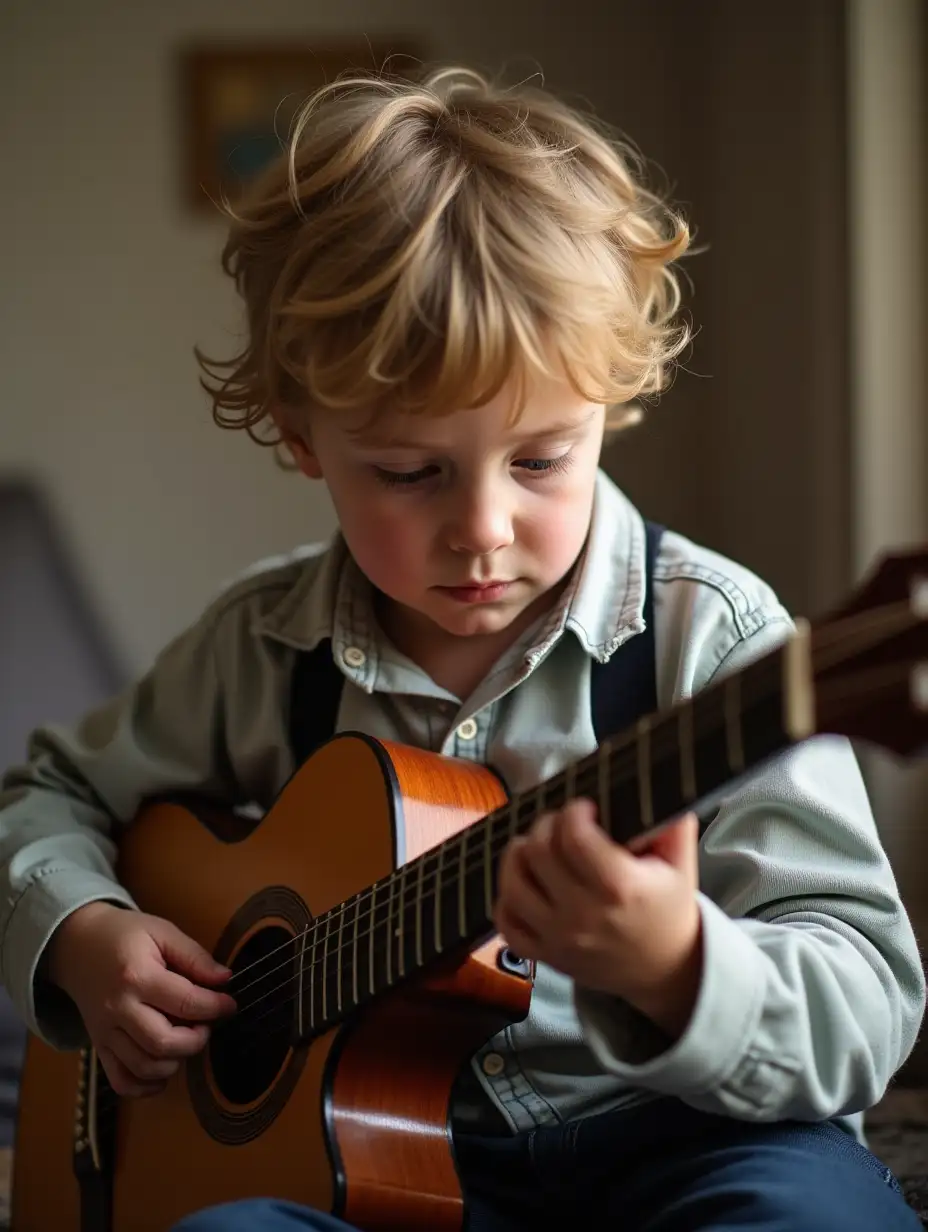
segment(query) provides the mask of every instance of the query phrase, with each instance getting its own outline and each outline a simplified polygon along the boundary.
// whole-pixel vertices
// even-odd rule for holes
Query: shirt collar
[[[585,551],[579,563],[574,583],[565,594],[567,608],[564,614],[564,627],[572,631],[588,654],[599,661],[606,662],[621,644],[644,629],[645,569],[645,535],[643,519],[632,503],[603,472],[598,471],[590,529]]]

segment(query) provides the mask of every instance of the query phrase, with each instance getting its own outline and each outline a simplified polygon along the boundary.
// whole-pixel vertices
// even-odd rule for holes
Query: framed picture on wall
[[[359,37],[342,39],[296,39],[275,43],[201,43],[183,48],[179,58],[179,111],[184,201],[199,214],[216,214],[223,192],[232,202],[255,174],[280,153],[296,111],[313,90],[348,71],[382,69],[408,76],[417,74],[422,62],[410,39],[372,41]]]

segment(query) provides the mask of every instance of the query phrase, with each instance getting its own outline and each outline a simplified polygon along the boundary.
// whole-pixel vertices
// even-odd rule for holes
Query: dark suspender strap
[[[344,679],[333,658],[330,639],[324,639],[312,650],[298,653],[292,674],[290,700],[290,738],[295,764],[299,767],[323,744],[335,734],[338,712]]]
[[[646,542],[645,591],[643,610],[645,629],[622,644],[605,663],[593,662],[591,677],[591,705],[594,729],[598,743],[620,732],[640,718],[658,710],[654,621],[654,595],[653,576],[664,528],[656,523],[645,522]]]

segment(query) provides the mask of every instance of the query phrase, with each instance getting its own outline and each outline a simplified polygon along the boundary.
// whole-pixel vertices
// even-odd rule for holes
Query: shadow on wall
[[[90,608],[49,505],[38,486],[29,480],[0,480],[0,699],[0,773],[23,758],[30,730],[45,722],[69,722],[122,687],[123,677]],[[6,992],[0,986],[0,1146],[12,1145],[25,1030]]]

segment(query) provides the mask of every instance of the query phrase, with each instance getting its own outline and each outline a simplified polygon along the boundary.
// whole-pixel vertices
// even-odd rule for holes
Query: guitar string
[[[490,838],[470,845],[466,851],[467,862],[462,870],[452,864],[442,867],[442,880],[435,881],[439,863],[436,849],[430,849],[422,858],[422,894],[410,899],[409,894],[419,880],[417,862],[406,865],[407,875],[404,880],[405,893],[402,901],[407,913],[415,908],[417,902],[427,904],[442,891],[458,888],[460,880],[485,869],[487,849],[493,855],[498,855],[527,822],[531,822],[538,811],[536,801],[525,798],[516,809],[508,809],[489,822]],[[269,952],[266,958],[275,957],[302,944],[310,931],[314,939],[305,946],[310,950],[322,944],[317,934],[327,926],[329,940],[337,930],[339,916],[343,916],[342,926],[351,929],[351,938],[340,946],[341,951],[354,949],[355,899],[349,899],[315,918],[305,929]],[[358,932],[357,942],[364,941],[387,925],[386,915],[380,917],[381,908],[389,910],[388,894],[377,895],[373,912],[369,910],[358,916],[366,923],[373,922],[372,926]],[[584,788],[589,787],[595,790],[599,784],[598,768],[592,766],[588,772],[578,775],[575,786],[579,794],[584,794]],[[240,995],[289,963],[296,954],[290,954],[282,963],[268,970],[238,991]],[[306,968],[323,965],[324,957],[320,950],[319,957],[307,964]],[[339,946],[328,949],[328,960],[338,956]],[[448,841],[456,847],[458,835]],[[394,898],[394,909],[398,908],[400,900]],[[256,964],[251,964],[246,970],[252,970]],[[516,825],[511,824],[515,812]]]
[[[324,954],[320,948],[320,956],[304,966],[304,979],[307,974],[311,985],[310,997],[314,995],[314,989],[324,987],[328,998],[328,985],[333,985],[332,999],[337,1001],[339,986],[343,989],[347,978],[354,982],[356,974],[354,954],[363,948],[356,943],[352,932],[347,941],[331,946],[334,930],[330,929],[322,940],[321,946],[326,948]],[[272,1005],[255,1019],[251,1013],[255,1007],[272,998],[282,990],[292,990],[301,977],[290,975],[262,996],[242,1007],[240,1029],[244,1029],[246,1023],[253,1027],[276,1010],[280,1005]],[[381,989],[370,987],[371,949],[375,960],[383,959],[388,948],[399,956],[400,945],[394,946],[395,931],[384,944],[363,947],[364,953],[357,953],[357,966],[359,971],[366,965],[368,969],[365,981],[367,988],[365,998],[375,994]],[[495,835],[490,849],[495,856],[509,841],[507,836]],[[421,922],[418,934],[420,938],[427,934],[432,935],[429,921]],[[898,683],[900,672],[889,672],[893,679],[889,679],[886,672],[882,673],[888,685]],[[873,673],[868,673],[868,678],[860,687],[873,689],[876,678]],[[426,906],[433,895],[431,891],[424,889],[419,903]],[[320,967],[326,972],[321,983],[315,983],[315,971]],[[219,1024],[219,1029],[236,1026],[236,1019],[228,1019]],[[824,701],[832,701],[835,691],[829,687],[825,691]],[[408,947],[410,939],[416,935],[414,929],[410,929],[402,946]],[[372,929],[358,935],[358,943],[370,937]],[[378,930],[382,935],[387,925],[387,918],[379,922]],[[404,925],[410,908],[416,908],[416,902],[409,903],[403,917]],[[475,871],[486,863],[478,860],[469,871]],[[290,965],[289,960],[273,969],[277,972]],[[353,921],[344,921],[343,925],[353,930]],[[315,947],[321,945],[317,937],[311,952],[315,954]],[[432,954],[430,944],[428,962],[439,953]],[[413,962],[411,975],[417,970],[417,963]],[[354,990],[348,1001],[354,1002]],[[343,961],[343,955],[347,955],[348,961]],[[347,909],[344,916],[350,915]],[[329,961],[333,965],[328,969]]]
[[[404,866],[404,903],[411,907],[410,890],[418,883],[420,862],[422,868],[423,900],[442,890],[455,887],[461,878],[475,872],[485,864],[483,853],[488,843],[482,839],[469,844],[466,854],[468,861],[463,870],[454,862],[455,850],[460,848],[461,831]],[[389,880],[394,877],[399,881],[399,869],[387,877],[316,917],[306,928],[236,973],[239,977],[300,944],[310,929],[317,929],[344,914],[352,931],[352,947],[354,943],[355,915],[366,924],[371,921],[373,912],[369,909],[361,911],[358,904],[373,901],[375,913],[386,905]],[[545,808],[555,808],[553,799],[549,804],[546,800],[567,783],[552,781],[518,796],[514,804],[491,813],[486,826],[496,832],[488,842],[493,845],[501,836],[505,843]],[[678,748],[675,732],[653,730],[656,737],[652,744],[652,763],[677,754]],[[598,788],[600,775],[599,758],[594,754],[594,763],[575,773],[574,790],[577,795],[585,795],[585,787]],[[637,746],[626,759],[609,754],[607,743],[604,748],[611,779],[621,778],[625,772],[637,770]],[[270,972],[266,971],[237,990],[239,995],[265,979]],[[439,861],[439,848],[444,848],[444,857],[451,856],[442,869],[442,880],[436,883]],[[724,715],[720,715],[720,722],[707,729],[706,736],[724,730]],[[359,942],[369,936],[370,928],[358,932]],[[483,824],[479,821],[474,824],[474,829]],[[546,801],[542,805],[542,790]]]
[[[326,969],[326,983],[331,981],[326,967],[331,960],[336,981],[343,982],[346,971],[343,956],[349,949],[352,953],[360,948],[360,942],[364,941],[377,927],[377,922],[370,911],[364,913],[364,919],[371,919],[372,927],[354,937],[354,920],[348,923],[348,927],[351,931],[348,941],[330,948],[329,943],[333,932],[332,923],[339,915],[343,916],[340,926],[342,931],[353,904],[360,919],[360,903],[356,900],[348,900],[347,904],[341,904],[318,918],[312,924],[312,933],[311,954],[316,952],[319,942],[319,930],[324,923],[329,925],[327,936],[323,941],[323,951],[317,959],[309,964],[308,973],[315,987],[315,973],[313,967]],[[499,822],[507,820],[506,835],[492,833],[488,845],[492,855],[496,856],[500,848],[500,838],[504,847],[513,833],[512,816],[514,811],[519,822],[524,821],[522,814],[525,809],[537,807],[537,790],[529,796],[519,797],[515,808],[510,807],[505,813],[496,816],[490,825],[491,831],[496,831]],[[284,981],[238,1011],[232,1020],[224,1020],[219,1025],[220,1029],[229,1026],[238,1018],[240,1031],[247,1024],[253,1027],[275,1010],[273,1006],[254,1019],[251,1014],[255,1007],[273,998],[278,992],[292,987],[295,981],[293,976],[288,976]],[[457,882],[462,874],[452,867],[448,878],[433,889],[431,885],[424,887],[421,896],[411,904],[404,901],[403,919],[411,905],[414,909],[418,902],[420,913],[422,906],[429,904],[432,897],[438,894],[439,890]],[[303,942],[308,929],[289,940],[267,955],[236,974],[240,977],[246,971],[266,963],[275,953],[293,949]],[[263,974],[258,981],[253,980],[243,989],[239,990],[239,997],[243,991],[268,978],[276,972],[291,965],[288,957]],[[596,773],[595,766],[587,766],[584,771],[577,775],[575,785],[577,790],[582,794],[585,777]],[[374,959],[383,958],[388,948],[392,948],[392,936],[385,945],[381,944],[374,948]],[[486,864],[486,857],[478,856],[474,863],[466,867],[465,876]],[[858,628],[851,630],[851,635],[845,641],[859,641],[860,637],[867,634],[867,630]],[[437,870],[437,853],[433,851],[425,856],[422,875],[424,881],[426,873],[426,868],[430,858],[435,861]],[[364,945],[364,960],[370,965],[372,946]],[[634,738],[634,733],[626,733],[625,738],[617,744],[619,750],[630,742],[629,737]],[[868,684],[872,684],[879,674],[879,668],[869,674]],[[834,662],[838,639],[834,639],[833,654],[823,657]],[[542,785],[548,794],[556,788],[553,780],[548,784]],[[354,978],[354,964],[352,959],[347,971],[348,976]],[[615,771],[620,768],[620,758],[609,758],[617,763],[612,767]],[[836,695],[834,688],[827,688],[828,697],[833,699]],[[381,927],[387,927],[387,918],[382,921]],[[676,750],[676,739],[674,739],[672,752]],[[673,730],[671,726],[663,729],[668,732]],[[372,891],[368,891],[367,897],[372,897]],[[422,924],[418,935],[422,935]],[[842,656],[846,653],[846,649],[841,651]],[[399,960],[399,946],[396,953]],[[881,621],[884,626],[889,621]],[[825,701],[827,697],[823,696],[821,700]],[[409,877],[405,883],[409,886]],[[659,733],[660,729],[656,729],[655,734]],[[336,998],[338,990],[336,983]]]
[[[262,1031],[262,1022],[292,1002],[300,976],[289,975],[228,1019],[221,1020],[214,1025],[213,1032],[217,1035],[235,1032],[234,1046],[239,1053]],[[316,959],[307,964],[306,970],[312,973],[314,990],[322,985],[315,982],[315,975],[324,965],[331,964],[331,970],[327,970],[325,983],[328,997],[328,986],[333,984],[332,1005],[337,1003],[338,979],[344,988],[346,974],[350,979],[354,973],[353,961],[349,968],[342,959],[345,953],[354,950],[354,940],[352,936],[347,942],[329,948],[325,956],[321,951]],[[498,817],[491,827],[493,832],[488,846],[494,858],[510,842],[510,833],[499,833]],[[311,952],[319,943],[318,932],[327,921],[331,923],[342,911],[341,905],[325,915],[317,917],[310,926],[316,939],[308,948]],[[395,933],[391,934],[384,945],[381,941],[374,949],[375,962],[385,957],[388,949],[399,957],[399,947],[393,947]],[[598,767],[591,767],[588,776],[577,775],[577,789],[582,790],[585,777],[593,787],[598,783]],[[472,874],[485,866],[486,860],[483,854],[484,844],[481,844],[477,857],[466,869]],[[262,980],[290,966],[295,953],[264,975]],[[302,943],[304,933],[299,934],[271,953]],[[459,879],[451,868],[451,876],[442,883],[442,888],[457,885]],[[323,946],[329,944],[336,932],[336,927],[330,927],[327,938],[322,941]],[[423,888],[422,904],[438,892]],[[365,946],[364,961],[369,967],[370,959],[370,946]],[[250,1012],[262,1004],[267,1007],[256,1017]],[[523,799],[522,810],[528,809],[534,802],[530,799]],[[410,934],[407,934],[403,952],[408,953]],[[415,975],[415,963],[410,963],[409,976]],[[363,934],[368,937],[374,932],[381,932],[376,927]],[[404,917],[416,903],[409,902]],[[278,1030],[290,1029],[290,1023],[281,1026]],[[629,757],[625,759],[630,767],[634,758]],[[345,907],[344,914],[351,915],[350,908]],[[251,982],[252,988],[260,980]]]
[[[638,769],[638,733],[636,729],[604,743],[597,751],[543,783],[517,794],[508,805],[504,805],[468,826],[468,832],[472,833],[485,822],[493,827],[504,824],[510,830],[512,814],[516,813],[522,822],[525,810],[536,813],[555,804],[542,801],[569,787],[571,768],[574,776],[573,791],[583,795],[582,787],[590,783],[597,788],[601,771],[600,762],[605,759],[611,778],[620,777]],[[650,728],[652,762],[679,754],[676,713],[672,710],[663,713]],[[406,892],[417,879],[419,862],[424,863],[423,879],[432,875],[430,864],[437,868],[440,848],[444,848],[445,859],[460,845],[461,835],[459,831],[406,864]],[[363,905],[376,896],[378,907],[382,905],[380,894],[399,873],[398,868],[364,890],[316,917],[313,922],[324,923],[326,918],[336,916],[342,907],[353,913],[358,898]],[[240,980],[275,956],[301,942],[304,935],[302,931],[237,972],[233,978]],[[718,702],[720,713],[703,719],[700,735],[704,740],[724,730],[727,721],[721,696],[713,696],[712,702]],[[445,867],[449,875],[440,888],[455,884],[460,874],[452,862]],[[745,694],[749,705],[768,699],[765,694],[755,698]],[[365,921],[370,918],[371,912],[365,909],[359,916]],[[478,861],[465,869],[465,874],[480,866]],[[240,994],[256,981],[251,981],[243,987],[236,986]],[[703,695],[702,704],[707,705],[710,695]],[[482,847],[482,843],[475,843],[473,848]]]
[[[342,927],[351,930],[351,936],[340,944],[330,945],[336,930],[333,926],[322,940],[319,956],[303,967],[303,978],[309,977],[311,990],[321,986],[315,982],[315,974],[321,967],[325,972],[324,982],[328,996],[328,984],[334,984],[333,998],[337,998],[339,986],[344,987],[346,979],[354,980],[356,975],[354,953],[363,949],[365,953],[357,955],[359,969],[367,968],[367,996],[374,995],[379,989],[370,990],[370,969],[372,953],[375,961],[384,958],[388,949],[395,950],[398,959],[401,945],[393,946],[394,931],[385,944],[359,945],[378,930],[382,935],[393,920],[385,917],[378,924],[355,937],[353,919],[342,920]],[[831,704],[842,697],[876,691],[880,687],[894,687],[904,678],[906,670],[898,667],[868,669],[855,687],[827,684],[823,686],[821,701]],[[271,1006],[255,1020],[249,1012],[283,990],[291,989],[301,980],[298,974],[289,976],[239,1011],[241,1018],[253,1026],[277,1007]],[[422,896],[407,904],[402,916],[404,926],[410,910],[429,906],[431,899],[437,895],[437,889],[423,887]],[[489,845],[491,854],[495,857],[508,843],[510,835],[494,834]],[[421,920],[421,913],[418,934],[421,940],[434,933],[429,922]],[[321,945],[317,933],[325,917],[320,917],[319,923],[314,927],[311,954]],[[487,860],[478,858],[466,871],[474,872],[485,866]],[[265,979],[291,965],[288,960],[266,973]],[[405,948],[416,934],[415,929],[410,929],[402,943]],[[335,908],[335,919],[341,914],[348,918],[350,909]],[[219,1027],[231,1027],[236,1019],[221,1021]],[[429,960],[442,952],[432,953],[429,943]],[[413,974],[417,969],[417,964],[412,962]],[[439,888],[444,888],[449,882],[443,882]],[[355,1000],[353,993],[349,1001]]]
[[[817,655],[825,661],[817,663],[818,670],[823,670],[835,665],[849,656],[848,643],[856,643],[859,650],[861,641],[865,643],[873,638],[878,631],[891,624],[912,624],[910,611],[908,605],[898,604],[888,609],[889,615],[876,618],[868,622],[854,617],[845,618],[841,623],[845,626],[843,635],[833,634],[827,639],[831,644],[827,647],[832,653]],[[819,685],[818,692],[823,703],[840,700],[842,696],[857,695],[879,682],[881,676],[884,682],[891,678],[891,683],[896,684],[908,673],[908,666],[898,666],[894,668],[875,668],[856,675],[856,683],[841,689],[835,687],[837,682],[824,682]],[[498,814],[490,824],[491,829],[495,829],[497,824],[505,815],[513,812],[520,813],[525,807],[535,805],[540,789],[519,796],[504,814]],[[329,950],[328,955],[317,959],[316,966],[322,966],[324,960],[336,960],[338,964],[334,970],[344,973],[345,969],[341,962],[341,953],[349,949],[353,951],[357,942],[363,938],[360,934],[356,940],[353,934],[349,941],[333,951]],[[606,742],[610,749],[610,761],[614,751],[620,751],[634,738],[637,745],[636,732],[630,731],[616,741]],[[292,979],[288,979],[246,1007],[245,1013],[282,989],[292,985]],[[314,933],[322,922],[339,914],[348,915],[348,905],[342,904],[314,922]],[[566,777],[569,771],[539,786],[547,793],[551,793],[562,784],[555,780]],[[587,765],[581,773],[577,774],[575,765],[575,786],[579,789],[582,776],[596,773],[593,765]],[[274,951],[235,974],[240,977],[246,972],[264,963],[273,955]],[[277,948],[282,949],[304,939],[301,933],[298,938],[294,938]],[[663,730],[672,730],[672,724],[664,728],[658,726],[653,729],[656,736]],[[285,965],[290,966],[288,962],[276,967],[261,978],[265,978]],[[253,1028],[260,1019],[266,1017],[268,1013],[263,1013],[258,1020],[250,1020],[250,1024]],[[366,946],[365,961],[370,962],[370,948]],[[486,861],[478,861],[467,871],[472,871]],[[424,891],[421,901],[431,896],[432,891]],[[490,841],[494,845],[500,836],[494,834]],[[452,870],[452,884],[459,876]],[[429,853],[437,860],[437,849]],[[509,834],[504,836],[504,844],[509,841]],[[353,974],[353,963],[347,974]],[[350,904],[356,900],[347,900]],[[255,980],[248,987],[254,986]],[[362,935],[367,936],[371,930]],[[865,675],[867,679],[859,679]],[[594,754],[594,761],[598,760]],[[318,944],[318,937],[314,943]]]
[[[858,696],[865,691],[874,692],[876,687],[896,687],[907,673],[907,668],[895,665],[881,669],[871,669],[860,673],[855,686],[842,684],[836,686],[824,685],[822,700],[831,703],[843,696],[853,695]],[[235,1054],[243,1057],[261,1021],[267,1018],[270,1011],[265,1011],[255,1020],[246,1018],[233,1045]],[[119,1097],[107,1085],[98,1097],[98,1110],[102,1113],[110,1111],[119,1103]],[[262,1032],[262,1042],[269,1042],[285,1031],[290,1032],[292,1022],[282,1022],[275,1030]],[[277,986],[273,993],[292,986],[292,981],[288,980]],[[278,1004],[274,1009],[281,1009],[294,999],[291,995]],[[343,984],[345,971],[344,966],[340,972],[336,968],[336,976]],[[338,1023],[336,1018],[324,1029],[330,1029]],[[267,997],[253,1003],[249,1008],[259,1004]],[[353,966],[346,971],[349,975],[353,973]]]
[[[853,613],[834,622],[833,626],[844,632],[834,634],[831,640],[836,643],[840,635],[850,642],[870,637],[877,631],[885,631],[885,627],[911,622],[911,612],[908,604],[900,602],[886,607],[878,619],[870,613]],[[567,768],[542,785],[518,794],[510,805],[493,810],[493,814],[509,813],[524,806],[528,797],[536,797],[531,802],[534,806],[542,791],[550,795],[565,785],[571,770]],[[263,965],[278,952],[286,950],[302,938],[302,934],[282,943],[272,951],[237,971],[224,987],[230,988],[233,980],[241,980],[246,974]],[[637,729],[633,729],[620,733],[600,746],[610,758],[624,747],[634,743],[637,754]],[[651,728],[652,736],[660,738],[663,731],[673,731],[673,725],[670,721],[674,715],[674,708],[654,716],[655,722]],[[381,888],[385,888],[398,869],[361,892],[361,902],[373,898]],[[573,766],[574,773],[598,772],[599,755],[595,752],[588,757],[597,763],[595,768],[583,764],[590,759],[585,758]],[[818,666],[825,671],[848,655],[847,649],[842,649],[839,658],[822,654],[824,662]],[[417,859],[425,859],[429,856],[437,860],[438,847],[452,845],[459,834],[446,840]],[[780,664],[776,663],[776,673],[779,684]],[[345,901],[354,906],[356,895]],[[416,866],[415,860],[406,865],[407,869]],[[239,993],[246,991],[251,984],[238,989]],[[325,912],[317,919],[324,920],[329,913]],[[371,912],[364,911],[362,918],[367,918]],[[665,725],[661,720],[665,718],[669,721]],[[672,741],[676,747],[676,735]],[[337,906],[330,911],[339,911]],[[832,651],[839,649],[835,644]],[[709,695],[702,694],[703,700]],[[474,827],[481,823],[478,819]],[[258,979],[266,978],[262,974]],[[830,634],[832,626],[828,626]]]

